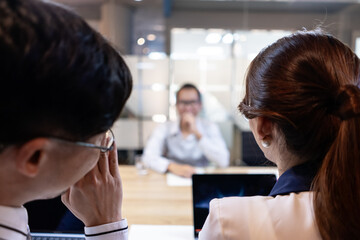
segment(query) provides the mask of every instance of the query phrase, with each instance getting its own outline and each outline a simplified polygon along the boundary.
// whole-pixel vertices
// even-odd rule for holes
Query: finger
[[[101,152],[99,158],[98,165],[97,163],[98,169],[101,175],[108,173],[109,171],[108,154],[110,154],[106,152],[106,153]]]
[[[110,152],[109,154],[109,158],[108,163],[109,161],[109,166],[110,174],[114,177],[120,177],[118,162],[118,158],[117,151],[116,143],[114,141],[114,145],[113,148]]]

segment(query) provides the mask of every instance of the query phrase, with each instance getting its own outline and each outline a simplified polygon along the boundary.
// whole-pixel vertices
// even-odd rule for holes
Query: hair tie
[[[342,120],[347,120],[351,118],[358,117],[360,117],[360,90],[357,86],[353,85],[346,85],[341,87],[339,93],[336,98],[335,100],[335,104],[333,114],[334,115],[338,117]]]

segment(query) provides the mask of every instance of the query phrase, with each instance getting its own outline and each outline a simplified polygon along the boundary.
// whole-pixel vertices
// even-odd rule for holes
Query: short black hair
[[[60,137],[71,140],[84,140],[110,128],[119,115],[132,90],[132,78],[130,72],[123,59],[115,49],[98,33],[94,30],[80,17],[74,13],[58,5],[35,0],[0,0],[0,143],[4,145],[25,142],[35,137]]]
[[[176,95],[176,99],[177,101],[180,92],[185,89],[192,89],[196,91],[200,102],[202,101],[201,96],[201,94],[198,88],[193,84],[189,83],[184,83],[186,84],[183,84],[177,92]]]

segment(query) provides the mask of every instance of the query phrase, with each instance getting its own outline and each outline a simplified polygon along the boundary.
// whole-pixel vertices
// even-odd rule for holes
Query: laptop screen
[[[53,199],[42,200],[38,200],[30,202],[25,204],[28,214],[30,230],[34,239],[63,239],[59,237],[64,237],[67,239],[85,239],[83,234],[84,228],[84,224],[73,215],[72,216],[71,212],[62,204],[60,196]],[[48,237],[46,238],[39,238],[42,237]]]
[[[276,174],[196,174],[192,176],[193,186],[193,205],[194,227],[194,234],[196,239],[206,219],[209,212],[209,202],[213,199],[234,196],[250,196],[261,195],[265,196],[269,194],[276,181]]]

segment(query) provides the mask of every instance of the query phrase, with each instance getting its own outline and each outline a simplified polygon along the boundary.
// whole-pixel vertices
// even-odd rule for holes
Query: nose
[[[184,107],[185,112],[191,112],[191,108],[192,110],[191,104],[186,104]]]

